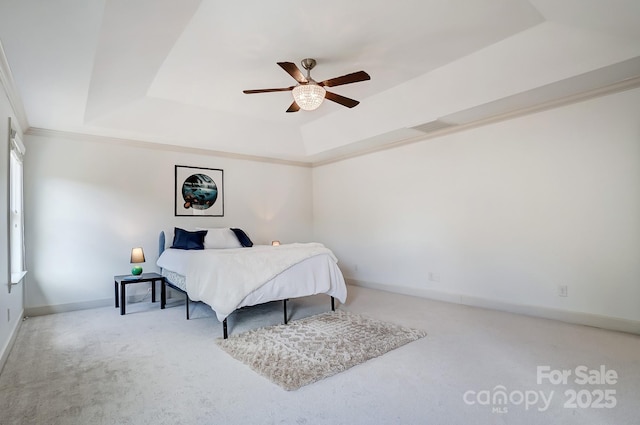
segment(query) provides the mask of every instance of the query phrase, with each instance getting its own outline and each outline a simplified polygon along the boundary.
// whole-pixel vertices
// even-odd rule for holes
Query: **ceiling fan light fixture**
[[[352,108],[358,105],[359,101],[342,96],[333,92],[327,92],[323,87],[331,87],[354,83],[362,81],[370,80],[370,76],[366,72],[362,71],[355,72],[326,80],[318,83],[311,78],[310,73],[316,64],[315,59],[307,58],[302,60],[301,65],[307,72],[306,78],[294,63],[290,62],[276,62],[279,66],[293,78],[297,81],[298,85],[287,87],[251,90],[242,90],[246,94],[263,93],[287,91],[291,91],[293,96],[294,101],[286,111],[288,113],[297,112],[301,109],[309,111],[317,109],[323,102],[325,98],[348,108]]]
[[[301,109],[309,111],[317,109],[322,103],[325,97],[326,91],[324,88],[313,81],[309,81],[309,84],[300,84],[293,88],[292,91],[293,97],[296,103]]]

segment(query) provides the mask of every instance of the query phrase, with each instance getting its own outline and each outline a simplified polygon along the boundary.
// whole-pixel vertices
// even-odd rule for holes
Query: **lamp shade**
[[[310,111],[318,108],[322,103],[325,97],[326,91],[323,87],[319,85],[312,80],[310,80],[308,84],[301,84],[293,88],[292,91],[293,97],[296,103],[301,109]]]
[[[142,246],[141,247],[133,248],[131,252],[131,258],[130,262],[133,263],[142,263],[146,262]]]

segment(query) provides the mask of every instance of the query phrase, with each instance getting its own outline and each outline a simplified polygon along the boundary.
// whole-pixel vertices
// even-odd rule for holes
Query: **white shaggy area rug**
[[[217,344],[234,358],[248,365],[255,371],[287,390],[294,390],[338,373],[427,335],[425,331],[398,326],[356,314],[339,310],[313,316],[283,325],[266,327],[231,336],[227,339],[218,339]]]

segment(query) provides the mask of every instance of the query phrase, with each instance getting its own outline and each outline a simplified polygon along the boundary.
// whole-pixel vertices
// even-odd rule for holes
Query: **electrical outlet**
[[[436,282],[440,282],[440,276],[438,273],[430,272],[429,271],[428,277],[429,281]]]
[[[561,297],[568,297],[568,285],[559,285],[558,288],[558,296]]]

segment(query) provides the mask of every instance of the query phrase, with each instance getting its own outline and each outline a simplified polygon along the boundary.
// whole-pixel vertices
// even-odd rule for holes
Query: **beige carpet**
[[[236,359],[248,365],[255,371],[287,390],[293,390],[331,376],[425,336],[426,332],[387,323],[356,314],[338,310],[321,314],[282,325],[260,328],[217,341],[218,345]]]
[[[127,305],[127,314],[122,317],[114,306],[31,318],[23,323],[0,377],[0,425],[132,425],[219,424],[304,425],[441,424],[516,425],[637,425],[640,414],[640,336],[451,304],[350,286],[348,302],[338,309],[411,328],[428,330],[428,336],[340,373],[294,391],[283,390],[222,350],[215,342],[222,334],[222,327],[209,307],[193,303],[190,321],[185,320],[181,298],[162,311],[157,303],[146,301]],[[596,370],[602,365],[617,372],[619,379],[615,385],[579,385],[570,380],[567,385],[537,384],[537,367],[545,365],[555,369],[574,369],[582,364]],[[492,405],[465,402],[465,393],[488,391],[503,385],[509,393],[531,391],[555,394],[548,410],[511,403],[507,411],[495,411]],[[282,323],[282,302],[236,312],[229,319],[229,335],[239,335],[249,330]],[[585,391],[616,390],[616,408],[565,408],[566,390]],[[289,302],[291,323],[329,311],[329,296],[320,295]]]

